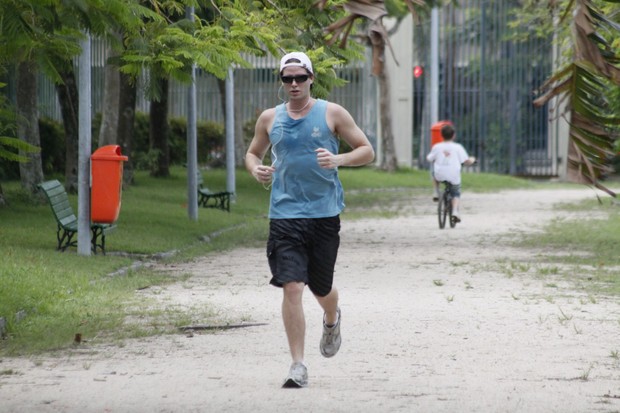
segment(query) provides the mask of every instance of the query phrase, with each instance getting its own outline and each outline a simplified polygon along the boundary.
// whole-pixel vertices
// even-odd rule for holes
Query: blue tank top
[[[272,163],[275,168],[272,183],[269,218],[276,219],[303,218],[324,218],[338,215],[344,207],[344,195],[337,169],[323,169],[318,165],[316,149],[322,147],[335,154],[338,153],[339,141],[328,127],[326,120],[327,101],[318,99],[305,117],[296,120],[289,117],[284,104],[277,105],[273,126],[269,136],[272,147]]]

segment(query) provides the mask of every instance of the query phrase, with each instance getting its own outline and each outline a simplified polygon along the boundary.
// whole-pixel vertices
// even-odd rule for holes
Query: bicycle
[[[439,228],[444,230],[446,222],[449,216],[449,224],[451,228],[455,227],[458,221],[457,217],[453,216],[452,199],[452,184],[447,181],[443,181],[444,189],[442,194],[438,202],[438,214]]]

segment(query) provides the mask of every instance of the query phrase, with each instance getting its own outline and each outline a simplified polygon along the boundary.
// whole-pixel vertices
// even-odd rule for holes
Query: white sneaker
[[[337,321],[335,325],[330,327],[326,326],[324,317],[323,322],[323,334],[320,343],[320,350],[322,355],[327,358],[332,357],[338,352],[341,345],[340,325],[341,319],[341,312],[339,307],[337,310],[338,317]]]
[[[308,383],[308,379],[307,368],[302,362],[294,362],[290,368],[289,373],[282,386],[282,388],[300,388],[307,387]]]

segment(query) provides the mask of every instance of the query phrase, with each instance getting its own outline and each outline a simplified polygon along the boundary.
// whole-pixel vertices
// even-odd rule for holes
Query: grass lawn
[[[166,253],[163,259],[182,261],[214,251],[219,251],[243,245],[264,245],[268,232],[267,214],[269,193],[243,170],[239,170],[236,177],[237,195],[230,212],[200,208],[198,221],[189,220],[187,212],[186,169],[172,168],[170,178],[151,178],[144,172],[137,172],[134,185],[123,189],[121,210],[117,230],[105,238],[108,255],[79,256],[74,247],[63,253],[56,251],[56,224],[46,200],[35,201],[22,192],[18,182],[3,182],[2,186],[9,205],[0,208],[0,316],[4,319],[6,336],[0,343],[0,355],[28,354],[70,346],[77,331],[89,337],[107,337],[111,339],[170,331],[183,322],[183,314],[174,315],[173,319],[143,330],[122,328],[127,316],[157,316],[145,305],[136,301],[135,291],[140,288],[179,281],[146,269],[128,270],[121,276],[108,276],[120,269],[127,268],[135,261]],[[370,215],[383,216],[399,213],[392,208],[386,213],[385,205],[397,205],[417,194],[430,194],[429,172],[406,169],[390,174],[369,168],[341,169],[340,174],[345,187],[347,208],[344,214],[348,220]],[[529,243],[553,244],[561,238],[560,247],[566,247],[569,236],[573,242],[569,248],[591,248],[604,254],[592,259],[618,265],[618,259],[613,250],[602,245],[619,245],[620,230],[593,239],[587,236],[591,228],[599,232],[606,223],[582,224],[576,234],[567,230],[567,225],[551,225],[547,238],[529,239]],[[468,173],[463,176],[464,191],[490,191],[509,188],[535,188],[543,184],[507,176]],[[205,184],[215,191],[225,189],[225,170],[203,171]],[[611,216],[616,229],[620,229],[620,220],[617,214]],[[77,195],[69,195],[75,211],[77,211]],[[616,273],[614,291],[618,294],[618,277]],[[597,206],[582,205],[578,208],[592,208]]]

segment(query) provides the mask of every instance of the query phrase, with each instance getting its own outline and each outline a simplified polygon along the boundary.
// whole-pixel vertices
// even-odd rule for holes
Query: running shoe
[[[325,323],[325,316],[323,319],[323,332],[322,337],[320,343],[320,350],[322,355],[327,358],[332,357],[338,353],[341,343],[340,325],[341,319],[341,312],[339,307],[337,310],[338,318],[336,323],[334,326],[328,327]]]
[[[287,377],[281,388],[300,388],[307,387],[308,383],[308,379],[307,368],[302,362],[294,362],[291,366]]]

